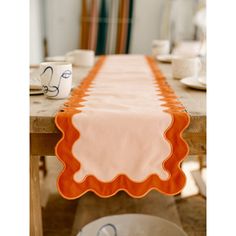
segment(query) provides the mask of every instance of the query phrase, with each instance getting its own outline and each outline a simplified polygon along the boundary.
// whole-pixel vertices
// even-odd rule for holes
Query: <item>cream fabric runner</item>
[[[171,151],[170,145],[164,137],[165,132],[171,123],[171,117],[169,113],[164,112],[163,102],[159,101],[157,94],[158,85],[156,83],[150,68],[146,60],[143,56],[109,56],[101,68],[87,93],[88,96],[83,98],[87,101],[80,103],[85,106],[80,108],[83,112],[73,115],[73,124],[80,133],[80,137],[73,146],[72,151],[74,155],[81,163],[81,169],[74,176],[75,181],[82,182],[87,175],[93,175],[103,182],[111,182],[118,174],[125,174],[132,180],[136,182],[140,182],[144,180],[152,174],[158,174],[161,179],[166,180],[168,177],[168,172],[163,168],[162,163],[169,155]]]
[[[189,117],[181,103],[177,100],[173,90],[169,86],[153,59],[140,55],[113,55],[101,57],[89,74],[78,87],[74,89],[72,95],[65,104],[64,108],[56,116],[55,121],[57,126],[63,134],[61,139],[58,143],[55,150],[57,156],[64,166],[63,170],[58,179],[58,189],[62,196],[68,199],[78,198],[87,192],[92,191],[101,197],[109,197],[121,190],[126,191],[131,197],[141,197],[147,194],[150,190],[155,189],[165,194],[176,194],[184,187],[186,179],[180,168],[180,164],[188,152],[188,146],[182,137],[182,133],[189,123]]]

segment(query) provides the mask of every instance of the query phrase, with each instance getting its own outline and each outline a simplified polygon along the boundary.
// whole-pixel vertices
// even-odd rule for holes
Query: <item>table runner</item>
[[[101,57],[80,86],[75,89],[63,108],[56,116],[55,121],[63,136],[56,146],[55,150],[57,156],[64,166],[57,183],[60,194],[67,199],[76,199],[90,190],[101,197],[109,197],[121,190],[127,192],[130,196],[138,198],[146,195],[150,190],[154,189],[168,195],[174,195],[181,191],[185,184],[185,176],[180,167],[181,163],[188,153],[188,147],[181,134],[189,124],[189,116],[157,66],[152,58],[139,55],[112,55]]]

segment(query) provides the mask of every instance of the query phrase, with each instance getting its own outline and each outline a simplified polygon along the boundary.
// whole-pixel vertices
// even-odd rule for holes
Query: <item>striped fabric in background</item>
[[[100,10],[99,17],[98,31],[97,46],[96,51],[96,55],[101,55],[105,54],[106,47],[107,31],[107,7],[106,0],[101,0]]]
[[[131,33],[133,10],[134,0],[81,0],[81,18],[80,41],[80,48],[94,50],[96,53],[96,55],[113,54],[124,54],[129,52],[129,49]]]
[[[117,39],[116,52],[117,54],[121,54],[125,53],[126,47],[127,36],[128,24],[129,6],[129,0],[120,0],[119,13],[118,30]]]
[[[83,49],[87,49],[88,47],[88,17],[87,6],[87,2],[86,0],[82,0],[82,1],[81,5],[82,3],[81,18],[81,30],[80,39],[81,37],[80,42],[80,48]]]
[[[98,17],[98,1],[96,0],[91,0],[90,13],[89,33],[88,38],[88,49],[95,50],[97,46],[97,41]]]

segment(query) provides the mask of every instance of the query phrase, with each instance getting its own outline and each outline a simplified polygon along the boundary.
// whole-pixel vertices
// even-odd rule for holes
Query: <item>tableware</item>
[[[156,57],[158,61],[165,63],[171,63],[173,58],[176,57],[175,55],[171,54],[168,54],[164,55],[159,55]]]
[[[178,79],[179,79],[187,77],[198,77],[202,67],[201,64],[201,60],[197,57],[191,57],[177,56],[172,58],[172,72],[173,78]]]
[[[172,54],[178,55],[180,56],[193,57],[197,57],[201,48],[201,42],[197,41],[181,41],[177,43],[173,49]]]
[[[95,59],[95,54],[93,50],[87,50],[79,49],[77,50],[71,51],[67,53],[65,57],[66,57],[66,61],[70,62],[74,65],[77,66],[92,67],[94,65]]]
[[[198,80],[201,84],[206,85],[206,76],[200,76],[198,79]]]
[[[186,86],[187,86],[194,89],[202,90],[206,90],[206,85],[203,84],[199,82],[199,80],[200,76],[199,78],[195,77],[187,77],[180,80],[180,82]]]
[[[31,90],[30,88],[30,95],[40,95],[44,94],[42,89],[38,90]]]
[[[56,56],[52,57],[46,57],[45,60],[47,62],[65,62],[66,61],[66,57],[64,56]]]
[[[152,43],[152,55],[155,57],[159,55],[164,55],[169,54],[170,50],[170,44],[169,40],[153,40]]]
[[[42,88],[45,96],[49,98],[56,99],[60,99],[65,98],[70,94],[72,83],[72,67],[71,63],[65,62],[44,62],[40,64],[40,69],[39,69]]]
[[[115,215],[103,217],[88,224],[84,226],[81,230],[76,236],[90,236],[94,235],[99,236],[135,236],[139,235],[148,236],[160,235],[169,236],[188,236],[180,227],[175,224],[160,217],[141,214],[123,214],[119,215]]]
[[[40,78],[39,71],[38,67],[33,67],[35,68],[30,68],[30,89],[33,90],[42,90],[42,88]]]

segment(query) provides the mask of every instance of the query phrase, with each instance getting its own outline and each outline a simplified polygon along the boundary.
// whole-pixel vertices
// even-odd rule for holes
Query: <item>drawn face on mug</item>
[[[45,96],[49,98],[55,99],[59,99],[66,98],[70,94],[72,82],[72,67],[71,63],[63,62],[45,62],[40,64],[40,75],[42,88]]]

